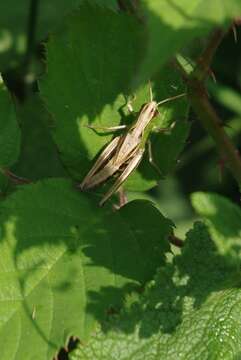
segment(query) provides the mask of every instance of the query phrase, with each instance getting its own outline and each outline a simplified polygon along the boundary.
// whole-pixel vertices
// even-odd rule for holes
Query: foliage
[[[3,84],[0,84],[0,97],[2,113],[0,127],[1,127],[0,136],[0,145],[1,149],[0,162],[0,167],[9,167],[13,165],[16,161],[18,157],[20,144],[20,139],[21,135],[17,121],[16,117],[16,113],[14,107],[14,105],[10,96]]]
[[[47,180],[31,185],[26,185],[25,189],[19,190],[3,203],[1,209],[1,253],[3,258],[1,264],[1,297],[4,304],[1,308],[2,318],[0,344],[5,350],[4,358],[10,358],[15,354],[16,358],[27,358],[27,356],[35,356],[36,349],[39,349],[38,358],[42,358],[57,350],[66,336],[74,332],[81,338],[85,338],[95,322],[95,314],[102,316],[111,304],[120,306],[123,294],[132,288],[142,284],[153,276],[156,267],[164,261],[164,252],[168,250],[168,243],[166,237],[171,231],[171,222],[164,218],[150,203],[141,201],[130,204],[117,213],[96,208],[95,202],[80,194],[65,180]],[[95,295],[103,291],[103,300],[94,307]],[[31,341],[24,335],[28,332],[32,334]],[[152,228],[150,240],[146,230]],[[8,329],[15,329],[10,338]],[[78,317],[69,316],[70,313],[78,313]],[[145,212],[150,213],[151,217],[145,218]],[[69,312],[62,313],[67,305]],[[93,308],[94,312],[87,311],[88,308]],[[121,227],[124,233],[118,232]],[[145,253],[147,259],[142,259]],[[64,325],[59,327],[61,321]]]
[[[128,0],[15,1],[0,3],[0,222],[0,343],[2,360],[62,359],[60,349],[64,347],[69,359],[239,359],[241,352],[240,332],[241,326],[240,258],[241,254],[241,211],[237,204],[238,191],[233,179],[225,173],[222,187],[218,182],[217,157],[212,150],[223,146],[221,165],[230,169],[234,179],[240,184],[241,168],[239,156],[230,139],[237,147],[240,143],[241,98],[237,90],[241,85],[241,70],[236,88],[222,78],[214,85],[209,78],[211,61],[218,46],[241,13],[240,0],[181,0]],[[103,194],[116,180],[116,175],[97,188],[84,193],[77,188],[99,154],[115,135],[111,130],[92,129],[87,125],[107,127],[133,123],[144,104],[153,99],[157,102],[183,93],[187,96],[162,104],[155,115],[156,128],[150,135],[154,167],[149,163],[148,146],[141,164],[123,184],[123,193],[115,194],[102,209],[97,205]],[[207,130],[214,142],[199,129],[189,106],[194,109],[202,124],[208,123]],[[228,139],[218,116],[228,122]],[[206,95],[207,90],[213,98],[217,113]],[[73,338],[78,340],[72,353],[69,348]],[[208,188],[213,192],[196,192]],[[189,194],[194,209],[190,209]],[[130,113],[130,103],[135,111]]]
[[[239,358],[240,350],[240,340],[239,336],[241,329],[240,315],[241,299],[239,269],[235,266],[230,266],[227,254],[222,255],[218,248],[210,237],[208,230],[202,223],[195,223],[193,229],[188,232],[184,250],[181,255],[174,257],[172,261],[159,269],[153,281],[147,286],[145,294],[138,299],[131,297],[127,299],[121,314],[105,324],[102,331],[98,331],[86,346],[80,345],[70,358],[74,360],[85,359],[143,359],[147,358],[166,359],[212,359],[232,359]],[[224,234],[220,233],[220,248],[225,245],[226,238],[222,244]],[[211,230],[215,230],[215,220],[209,224]],[[206,211],[210,210],[212,203],[211,200]],[[240,231],[240,226],[235,230]],[[233,211],[238,210],[234,206]],[[239,225],[241,219],[239,213]]]

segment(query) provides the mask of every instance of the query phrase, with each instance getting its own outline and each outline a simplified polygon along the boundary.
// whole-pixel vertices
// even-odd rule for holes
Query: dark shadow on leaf
[[[163,334],[174,334],[181,325],[185,317],[187,302],[193,305],[188,309],[190,316],[194,312],[200,310],[207,299],[212,293],[219,292],[234,288],[241,288],[241,283],[239,279],[239,266],[235,265],[231,266],[229,257],[223,256],[218,253],[205,225],[201,223],[196,223],[194,229],[189,232],[181,255],[175,257],[173,263],[160,268],[155,278],[155,283],[149,287],[147,291],[140,297],[128,305],[128,297],[125,306],[119,315],[114,315],[112,319],[101,320],[101,318],[97,316],[98,321],[102,324],[102,331],[107,332],[114,329],[131,335],[137,326],[140,338],[148,338],[158,333]],[[101,300],[109,290],[103,289],[99,294],[91,294],[93,300],[87,308],[88,311],[93,312],[98,301],[98,295]]]
[[[211,203],[210,208],[207,204],[202,211],[202,204],[200,207],[200,214],[204,217],[208,224],[212,224],[211,225],[216,235],[216,237],[220,236],[224,239],[228,239],[228,243],[224,245],[227,256],[230,262],[230,266],[234,266],[240,262],[241,250],[241,244],[240,240],[241,234],[241,226],[240,222],[241,214],[240,208],[236,205],[232,204],[228,199],[222,197],[214,193],[215,194],[210,193],[205,200],[208,201],[210,196]]]
[[[194,299],[194,309],[199,309],[212,292],[229,288],[231,275],[236,271],[227,261],[225,256],[218,255],[211,241],[207,241],[205,228],[200,229],[200,233],[206,235],[199,243],[187,242],[181,255],[174,260],[174,264],[164,266],[164,255],[169,249],[165,238],[171,228],[171,224],[140,201],[132,211],[121,216],[133,204],[114,214],[109,208],[99,209],[91,196],[77,193],[73,186],[62,180],[47,181],[24,187],[2,204],[1,211],[1,242],[5,241],[10,250],[11,270],[16,281],[20,282],[20,293],[24,311],[41,337],[55,349],[59,344],[52,344],[48,337],[49,333],[38,323],[41,312],[45,314],[49,309],[48,303],[40,303],[50,297],[52,290],[56,290],[55,295],[61,295],[60,303],[62,307],[61,320],[63,324],[68,323],[69,315],[76,317],[77,322],[83,306],[83,291],[88,298],[87,311],[91,316],[103,324],[104,311],[110,319],[111,309],[119,310],[126,295],[153,277],[156,268],[163,264],[159,277],[156,281],[157,286],[150,290],[150,295],[141,297],[123,316],[128,318],[129,326],[120,325],[119,317],[115,325],[120,330],[129,333],[139,324],[141,337],[148,337],[161,330],[165,333],[172,333],[182,321],[184,301],[187,295]],[[132,48],[133,42],[128,40],[137,25],[133,18],[118,24],[114,15],[108,22],[102,12],[95,14],[92,8],[81,8],[83,28],[87,43],[80,46],[85,37],[80,37],[74,30],[79,24],[79,16],[73,17],[69,37],[65,33],[63,43],[59,48],[56,42],[49,57],[53,56],[49,67],[50,81],[43,92],[49,111],[58,125],[53,132],[54,139],[61,153],[62,160],[76,179],[82,177],[90,167],[88,150],[83,137],[78,128],[77,119],[85,117],[92,119],[101,115],[105,106],[113,106],[119,94],[125,93],[138,69],[142,54],[142,29],[138,29],[135,38],[137,48]],[[190,35],[190,29],[177,30],[161,23],[159,18],[153,19],[158,26],[162,25],[163,34]],[[74,50],[82,49],[78,57],[73,51],[72,58],[67,58],[64,50],[70,47],[71,36],[76,36]],[[104,43],[110,48],[110,52],[99,58],[94,57],[93,43],[102,50]],[[30,290],[26,286],[31,276],[42,285],[41,291],[35,294],[36,284]],[[87,17],[96,18],[96,31],[89,31],[93,24],[86,22]],[[128,62],[128,72],[123,64],[121,55],[127,46],[125,62]],[[158,91],[159,82],[154,88],[159,99],[163,98],[165,91]],[[143,175],[144,179],[153,178],[148,169]],[[150,312],[155,324],[150,328],[148,321]],[[82,269],[92,272],[90,278],[85,278]],[[122,29],[125,36],[113,39],[113,32],[122,35]],[[102,66],[106,68],[104,78],[100,77]],[[48,276],[49,269],[60,276]],[[33,309],[36,305],[36,320],[33,319]],[[108,283],[98,289],[99,281]],[[61,341],[67,336],[63,329]],[[56,69],[55,73],[51,74],[51,66]],[[121,106],[115,104],[117,113]],[[102,35],[97,31],[103,26]],[[18,276],[23,268],[26,273]],[[193,257],[193,245],[197,255]],[[100,61],[99,68],[96,64],[96,59]],[[97,78],[97,86],[92,86]],[[144,223],[146,233],[141,227]],[[171,89],[166,92],[169,97]],[[75,76],[81,72],[80,78]],[[194,246],[200,246],[199,250]],[[56,56],[57,62],[53,61]]]
[[[104,139],[104,135],[99,133],[96,137],[84,128],[85,122],[106,126],[112,126],[122,123],[126,123],[126,117],[121,115],[121,110],[126,103],[125,95],[138,89],[131,87],[146,54],[145,43],[146,32],[147,28],[152,35],[153,27],[160,28],[163,35],[157,44],[164,47],[159,53],[158,58],[175,44],[175,48],[170,57],[179,49],[175,42],[176,38],[193,38],[193,33],[189,29],[190,21],[197,22],[195,32],[198,36],[203,33],[203,29],[212,27],[211,23],[206,24],[204,19],[200,21],[180,14],[185,20],[185,27],[177,29],[161,21],[159,17],[147,10],[147,25],[141,24],[133,17],[123,14],[115,15],[107,11],[89,6],[81,6],[81,11],[68,20],[64,26],[64,35],[50,41],[48,52],[49,60],[48,73],[40,84],[42,95],[56,124],[53,134],[56,143],[61,152],[62,161],[75,179],[81,180],[90,168],[92,157],[101,151],[110,138]],[[165,115],[160,118],[160,123],[165,118],[165,125],[170,125],[174,120],[182,123],[187,132],[179,130],[179,137],[175,137],[175,131],[171,131],[169,138],[162,134],[158,135],[159,140],[154,148],[154,157],[164,176],[172,169],[185,142],[188,132],[187,125],[184,120],[187,113],[187,103],[181,99],[160,109]],[[171,66],[167,66],[159,72],[159,68],[154,71],[150,65],[149,79],[153,80],[155,96],[158,101],[170,96],[179,94],[186,90],[179,73]],[[145,159],[144,164],[140,166],[139,171],[146,189],[152,187],[159,178]],[[95,17],[98,30],[83,19],[88,18],[89,11]],[[79,30],[89,35],[83,43],[75,34],[74,30]],[[172,149],[166,162],[161,144],[164,138],[165,148]],[[93,57],[93,49],[102,55]],[[150,101],[149,96],[142,101],[144,102]],[[119,42],[114,41],[116,35]],[[93,156],[93,148],[97,149]],[[104,111],[109,107],[111,111]],[[58,64],[54,63],[58,58]],[[58,73],[62,74],[61,79]],[[140,107],[134,110],[139,111]],[[101,73],[97,70],[101,68]],[[144,188],[144,184],[140,188]]]
[[[211,23],[206,24],[204,19],[196,19],[181,13],[180,16],[184,18],[186,24],[182,28],[177,29],[163,22],[156,14],[146,9],[146,25],[139,23],[134,16],[129,16],[125,14],[115,14],[107,10],[87,5],[82,5],[79,12],[68,18],[63,24],[62,32],[52,39],[48,46],[48,72],[40,83],[41,94],[56,125],[52,132],[63,162],[73,178],[80,181],[91,167],[93,157],[100,153],[110,138],[100,132],[93,137],[93,130],[83,128],[86,121],[91,124],[96,120],[98,125],[112,126],[129,122],[121,111],[126,104],[126,94],[136,90],[132,85],[145,56],[149,56],[152,50],[145,48],[147,30],[154,33],[160,29],[163,35],[157,45],[163,47],[158,53],[158,59],[163,52],[171,50],[174,43],[175,48],[166,61],[179,49],[175,42],[180,38],[193,38],[193,32],[189,31],[190,22],[197,22],[195,32],[198,36],[203,33],[204,29],[213,27]],[[179,125],[177,134],[173,129],[169,135],[159,134],[155,137],[153,151],[155,161],[164,176],[173,169],[178,156],[184,145],[188,132],[188,127],[184,120],[187,114],[187,105],[185,101],[179,100],[169,106],[165,107],[165,119],[165,125],[170,125],[174,120],[184,124]],[[153,79],[155,96],[158,101],[170,96],[183,92],[185,87],[179,74],[172,66],[167,66],[160,71],[150,66],[149,79]],[[141,178],[141,183],[138,190],[145,190],[154,186],[160,178],[150,165],[146,156],[136,175],[130,181],[128,187],[133,189]],[[90,16],[96,18],[96,24],[87,24],[86,19]],[[77,35],[78,31],[87,34],[85,39],[81,39]],[[174,2],[170,7],[178,6]],[[147,97],[144,102],[151,100]],[[154,45],[150,41],[150,48]],[[167,147],[171,150],[166,151]]]
[[[90,299],[90,303],[87,307],[87,312],[95,316],[96,319],[103,319],[107,320],[119,314],[124,304],[125,297],[129,294],[134,291],[139,292],[141,287],[136,284],[130,283],[120,288],[114,287],[103,287],[99,293],[92,291],[89,292],[88,295]]]
[[[91,312],[91,318],[98,318],[121,308],[125,296],[129,293],[140,288],[144,283],[152,278],[157,267],[164,262],[165,254],[169,249],[167,238],[171,231],[173,223],[162,216],[159,212],[149,201],[137,201],[129,204],[116,213],[109,208],[99,208],[95,201],[91,201],[89,196],[76,192],[73,188],[71,183],[62,179],[55,179],[24,186],[5,201],[1,207],[1,240],[4,244],[8,244],[9,252],[8,266],[12,269],[9,286],[13,282],[16,286],[16,295],[20,300],[20,306],[15,309],[31,322],[35,330],[44,341],[52,348],[58,349],[59,344],[49,339],[49,330],[43,321],[43,317],[48,316],[50,311],[55,311],[52,302],[53,296],[56,302],[69,309],[79,322],[80,330],[83,325],[81,321],[86,306],[90,306]],[[69,311],[64,311],[61,315],[61,321],[67,324],[69,320]],[[147,217],[148,212],[151,216]]]
[[[69,176],[61,161],[60,155],[51,135],[50,123],[52,119],[45,106],[39,96],[39,94],[31,94],[23,104],[16,103],[16,111],[21,128],[21,144],[20,153],[17,161],[12,168],[13,172],[19,176],[25,177],[31,181],[35,181],[49,177],[67,177]]]

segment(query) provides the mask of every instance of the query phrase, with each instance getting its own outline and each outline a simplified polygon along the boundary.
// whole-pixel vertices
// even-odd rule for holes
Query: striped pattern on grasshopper
[[[159,112],[158,110],[158,106],[169,101],[185,96],[187,94],[181,94],[164,100],[158,103],[152,99],[152,91],[151,93],[151,101],[143,105],[143,106],[135,122],[126,130],[124,134],[116,137],[108,144],[97,159],[95,163],[83,180],[79,187],[82,191],[96,187],[118,172],[120,172],[120,174],[111,188],[109,189],[100,202],[100,207],[119,189],[122,184],[128,177],[138,166],[143,156],[148,138],[156,123],[152,121]],[[109,128],[108,130],[116,130],[127,126],[122,125],[118,127]]]

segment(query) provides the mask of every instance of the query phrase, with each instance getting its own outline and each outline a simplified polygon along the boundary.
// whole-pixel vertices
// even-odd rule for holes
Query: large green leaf
[[[241,16],[241,4],[240,0],[217,0],[213,1],[207,0],[142,0],[144,15],[145,13],[148,38],[147,50],[145,54],[145,58],[141,68],[139,80],[147,79],[163,65],[171,57],[179,50],[188,44],[192,40],[198,37],[206,35],[213,28],[219,26],[225,26],[235,17]]]
[[[135,117],[128,115],[125,94],[130,93],[130,85],[137,71],[141,58],[141,49],[143,45],[143,27],[132,17],[97,8],[83,6],[76,15],[68,19],[64,27],[66,31],[52,38],[47,48],[48,70],[47,74],[40,83],[41,93],[55,122],[53,133],[55,141],[61,151],[62,159],[69,170],[76,179],[81,180],[87,172],[92,164],[90,160],[94,158],[113,135],[100,130],[96,132],[84,126],[88,123],[99,126],[113,126],[121,123],[130,123]],[[189,128],[185,120],[187,113],[187,105],[185,101],[180,99],[170,105],[163,106],[160,110],[162,115],[156,120],[159,127],[167,127],[176,120],[177,124],[168,135],[160,134],[155,138],[159,139],[154,149],[154,158],[164,176],[169,171],[184,144]],[[169,96],[180,94],[185,90],[178,73],[170,65],[153,78],[153,92],[156,100],[162,100]],[[127,185],[129,189],[144,190],[156,184],[159,174],[145,162],[140,172],[130,179]],[[133,107],[135,111],[139,111],[142,105],[150,100],[149,84],[136,89]],[[89,21],[90,18],[95,18],[94,22]],[[168,157],[164,156],[168,153]]]
[[[30,4],[36,1],[24,0],[18,1],[14,0],[10,0],[7,2],[1,1],[0,6],[0,66],[1,70],[10,66],[11,65],[15,65],[17,60],[22,56],[26,49],[26,44],[27,30],[30,13]],[[39,41],[47,37],[48,33],[56,29],[60,26],[65,15],[80,5],[85,0],[42,0],[37,2],[36,36],[36,41]],[[117,4],[115,0],[88,0],[93,4],[103,5],[113,9],[117,9]]]
[[[116,359],[121,360],[128,359],[137,360],[148,359],[169,360],[220,359],[231,360],[240,358],[241,350],[241,305],[240,272],[236,266],[231,266],[228,257],[220,254],[210,237],[205,225],[201,223],[196,223],[193,230],[188,233],[182,254],[174,257],[172,264],[167,264],[165,268],[161,268],[157,275],[146,291],[145,295],[139,299],[135,296],[128,298],[124,309],[120,316],[116,315],[109,322],[104,324],[102,330],[94,334],[91,341],[86,344],[79,344],[78,349],[74,351],[71,357],[72,360],[92,359],[111,360]]]
[[[63,26],[64,32],[53,37],[49,43],[47,49],[48,70],[47,74],[40,83],[40,88],[42,95],[55,122],[54,138],[62,154],[62,159],[74,176],[80,179],[85,175],[90,165],[88,158],[93,158],[106,142],[111,139],[112,134],[102,136],[103,130],[99,135],[84,126],[89,122],[93,125],[112,126],[117,125],[121,119],[121,111],[126,102],[124,95],[128,91],[132,77],[138,66],[140,51],[140,27],[137,21],[127,15],[114,13],[105,9],[89,6],[81,6],[79,11],[73,16],[68,18]]]
[[[10,167],[15,163],[18,157],[20,148],[20,131],[16,117],[16,114],[13,102],[10,95],[7,90],[3,85],[0,77],[0,168]]]
[[[97,320],[105,318],[105,311],[112,307],[120,306],[125,293],[131,289],[136,288],[152,277],[157,266],[164,262],[164,254],[169,248],[167,237],[171,230],[172,224],[159,213],[149,202],[141,201],[131,203],[115,213],[109,208],[98,208],[96,202],[74,189],[72,184],[65,180],[55,179],[24,186],[1,203],[0,248],[1,257],[0,268],[0,294],[1,298],[0,319],[1,360],[18,359],[51,359],[60,346],[64,345],[70,335],[75,335],[83,339],[87,336]]]
[[[192,195],[192,203],[196,211],[205,221],[214,240],[219,248],[220,253],[229,255],[230,261],[236,261],[239,265],[241,257],[241,212],[240,207],[232,203],[227,199],[215,193],[207,193],[197,192]]]
[[[55,143],[54,143],[50,133],[51,126],[53,126],[51,117],[37,94],[29,96],[23,104],[18,104],[16,110],[21,129],[22,139],[20,155],[18,160],[13,169],[14,173],[20,176],[33,180],[37,180],[48,177],[54,177],[67,176],[60,159]]]

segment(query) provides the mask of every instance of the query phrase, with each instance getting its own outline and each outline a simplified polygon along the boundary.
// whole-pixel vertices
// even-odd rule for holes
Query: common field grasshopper
[[[159,102],[154,101],[151,89],[150,90],[150,102],[143,105],[139,113],[135,122],[130,126],[123,125],[110,128],[99,127],[100,129],[112,131],[126,128],[125,134],[114,137],[112,141],[105,147],[93,166],[83,180],[79,187],[83,191],[94,187],[105,181],[110,177],[119,172],[120,174],[111,188],[109,189],[100,202],[100,207],[119,189],[122,184],[128,177],[138,166],[143,156],[149,136],[155,125],[154,118],[159,114],[158,107],[163,104],[172,100],[180,98],[187,94],[182,94],[168,98]],[[149,156],[150,161],[155,168],[157,168],[151,156]],[[87,126],[96,130],[98,127]]]

